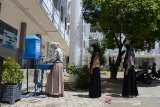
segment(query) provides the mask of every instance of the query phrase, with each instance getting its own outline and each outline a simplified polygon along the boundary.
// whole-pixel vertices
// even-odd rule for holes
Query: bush
[[[4,83],[11,84],[15,84],[22,83],[23,77],[24,77],[23,72],[20,68],[20,66],[14,59],[9,57],[5,62],[4,60],[4,70],[2,75],[2,79]]]
[[[79,74],[80,67],[79,69],[79,67],[75,65],[70,65],[72,66],[68,66],[66,69],[66,72],[70,74]]]
[[[78,88],[85,89],[89,88],[89,84],[90,78],[88,65],[85,65],[81,68],[80,72],[78,80],[77,79]]]

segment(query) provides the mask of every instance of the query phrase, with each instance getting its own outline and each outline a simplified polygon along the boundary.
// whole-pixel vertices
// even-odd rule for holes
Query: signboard
[[[15,50],[17,47],[17,33],[18,31],[14,28],[1,20],[0,21],[0,42],[1,42],[3,47]]]
[[[7,48],[14,49],[14,51],[17,47],[16,48],[17,40],[17,35],[16,35],[13,33],[6,30],[4,30],[3,37],[3,42],[2,46]]]

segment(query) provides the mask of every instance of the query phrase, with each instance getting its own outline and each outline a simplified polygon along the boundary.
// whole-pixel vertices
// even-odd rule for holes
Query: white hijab
[[[53,49],[53,53],[57,51],[58,52],[60,61],[63,62],[63,54],[61,49],[60,48],[60,44],[57,42],[52,42],[50,45],[50,47]]]
[[[57,42],[52,42],[50,45],[51,48],[54,49],[55,49],[59,48],[60,44]]]

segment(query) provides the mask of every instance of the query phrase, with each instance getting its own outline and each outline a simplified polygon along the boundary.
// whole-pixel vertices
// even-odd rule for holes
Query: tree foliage
[[[146,49],[150,49],[154,47],[155,41],[160,39],[160,0],[84,0],[84,10],[83,15],[86,22],[91,24],[97,27],[98,30],[102,32],[106,35],[106,40],[108,44],[108,47],[113,48],[119,47],[121,43],[123,45],[122,39],[122,35],[121,34],[125,35],[125,37],[134,43],[134,48],[143,50]]]
[[[160,0],[84,0],[84,8],[83,12],[84,20],[88,23],[89,23],[93,26],[94,26],[101,32],[105,35],[105,44],[108,48],[115,49],[113,48],[118,48],[118,53],[117,58],[113,66],[110,66],[111,76],[112,79],[116,79],[117,72],[121,62],[122,62],[122,56],[124,55],[125,51],[122,49],[126,41],[128,40],[133,43],[132,44],[135,50],[149,50],[152,48],[154,48],[155,42],[160,40]]]

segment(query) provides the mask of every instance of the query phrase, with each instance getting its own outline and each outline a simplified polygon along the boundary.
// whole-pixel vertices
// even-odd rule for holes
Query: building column
[[[3,65],[3,59],[0,55],[0,88],[1,86],[1,81],[2,77]],[[1,1],[0,3],[0,15],[1,13]]]
[[[1,13],[1,0],[0,2],[0,15]]]
[[[19,50],[19,57],[23,57],[24,53],[25,43],[26,32],[27,28],[27,24],[25,23],[21,23],[20,36]]]
[[[82,45],[83,39],[83,35],[82,30],[83,32],[82,27],[83,29],[82,22],[83,24],[82,17],[82,0],[71,0],[71,8],[70,21],[71,19],[70,26],[70,47],[69,62],[71,64],[77,65],[81,66],[82,64],[82,55],[83,49]]]

